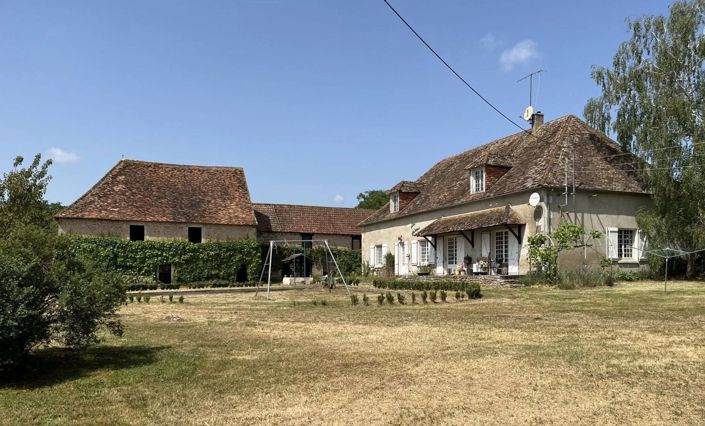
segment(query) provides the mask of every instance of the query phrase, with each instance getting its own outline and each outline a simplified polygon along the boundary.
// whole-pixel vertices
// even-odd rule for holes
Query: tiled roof
[[[419,183],[411,181],[401,181],[389,190],[388,193],[397,192],[417,193],[421,191],[421,186]]]
[[[243,169],[235,167],[217,167],[178,165],[129,160],[121,160],[97,183],[85,194],[56,217],[66,218],[99,219],[144,222],[171,222],[203,224],[244,225],[255,226],[256,221]]]
[[[276,204],[259,204],[255,203],[254,207],[258,225],[258,232],[286,232],[343,235],[361,235],[361,229],[358,224],[372,214],[374,210],[355,208],[345,208]]]
[[[381,208],[360,225],[369,224],[466,203],[482,199],[547,187],[558,188],[564,185],[566,160],[571,168],[575,156],[575,174],[576,186],[581,190],[611,191],[637,193],[648,193],[630,166],[638,160],[631,154],[625,155],[618,144],[602,133],[593,129],[577,117],[568,115],[544,124],[535,131],[517,133],[442,160],[415,181],[421,192],[400,211],[391,213],[388,204]],[[509,167],[508,171],[482,193],[470,194],[468,168],[478,167],[484,165]]]
[[[425,236],[436,235],[444,233],[470,230],[501,225],[509,225],[526,224],[510,206],[506,206],[457,216],[442,218],[435,221],[414,234],[418,236]]]

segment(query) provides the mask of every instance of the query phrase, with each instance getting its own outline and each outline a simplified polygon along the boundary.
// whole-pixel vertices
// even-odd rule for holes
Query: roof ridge
[[[376,211],[376,209],[370,209],[355,207],[344,207],[328,206],[314,205],[300,204],[278,203],[264,203],[252,202],[253,207],[260,206],[271,206],[276,207],[280,206],[301,207],[325,208],[334,209],[360,210],[367,210]]]
[[[186,164],[182,164],[159,162],[147,161],[143,160],[125,159],[121,159],[117,164],[124,163],[132,163],[152,165],[160,166],[173,167],[189,168],[212,169],[233,169],[244,170],[243,166],[227,166],[205,165]]]

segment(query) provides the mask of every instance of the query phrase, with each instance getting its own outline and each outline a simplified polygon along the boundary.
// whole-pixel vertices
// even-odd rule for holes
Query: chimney
[[[534,113],[532,116],[532,131],[538,130],[537,129],[541,126],[542,126],[544,122],[544,117],[543,113],[539,111],[539,112]]]

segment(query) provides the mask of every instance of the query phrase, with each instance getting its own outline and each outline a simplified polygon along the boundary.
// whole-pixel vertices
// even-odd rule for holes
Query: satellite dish
[[[523,117],[526,121],[528,121],[532,118],[533,114],[534,111],[532,106],[528,106],[525,110]]]
[[[539,203],[541,201],[540,196],[538,193],[535,192],[531,194],[529,200],[529,205],[533,207],[536,207]]]

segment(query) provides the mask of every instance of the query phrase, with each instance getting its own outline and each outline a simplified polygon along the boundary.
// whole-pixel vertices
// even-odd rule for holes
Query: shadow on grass
[[[81,351],[76,351],[64,348],[47,348],[39,350],[29,356],[23,366],[11,373],[0,376],[0,388],[35,389],[77,379],[100,370],[109,370],[113,371],[138,367],[151,364],[157,361],[158,353],[170,347],[166,346],[153,347],[141,346],[104,346],[90,347]]]

